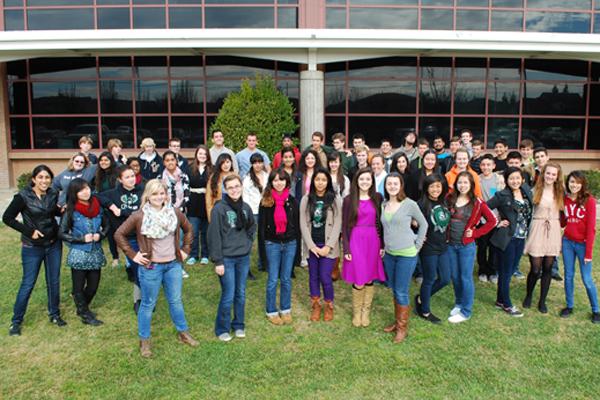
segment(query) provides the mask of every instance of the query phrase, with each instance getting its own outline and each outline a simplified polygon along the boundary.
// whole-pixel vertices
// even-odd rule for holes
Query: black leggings
[[[71,269],[73,290],[72,292],[74,297],[81,294],[84,296],[87,304],[91,302],[97,291],[101,276],[101,269],[93,270],[85,270]]]
[[[114,236],[116,229],[115,229],[111,226],[109,229],[108,233],[108,237],[109,249],[111,253],[111,255],[114,260],[118,260],[119,258],[119,254],[118,249]]]
[[[529,256],[531,268],[527,278],[527,297],[531,298],[537,282],[537,279],[541,277],[541,289],[539,303],[544,304],[549,290],[552,278],[552,267],[555,257],[551,256],[535,257]]]

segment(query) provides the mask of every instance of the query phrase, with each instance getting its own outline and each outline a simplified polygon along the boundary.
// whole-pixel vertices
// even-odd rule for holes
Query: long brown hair
[[[578,183],[582,185],[582,186],[576,197],[576,203],[581,207],[585,205],[585,204],[592,195],[588,188],[588,184],[587,179],[584,173],[581,170],[571,171],[566,180],[566,193],[571,194],[568,183],[572,177]]]
[[[548,161],[541,170],[540,175],[535,184],[534,189],[533,204],[538,205],[541,201],[542,195],[544,190],[545,180],[544,178],[547,168],[551,167],[557,169],[557,178],[553,185],[553,195],[555,204],[558,209],[562,211],[564,208],[564,184],[562,170],[561,166],[557,163],[552,161]]]
[[[286,182],[285,188],[290,188],[291,184],[291,179],[288,173],[284,169],[282,165],[281,167],[275,170],[270,173],[266,187],[263,193],[263,196],[261,201],[261,205],[269,208],[274,206],[274,200],[272,196],[272,192],[273,188],[272,183],[276,177]]]
[[[371,186],[368,191],[369,198],[376,211],[376,223],[380,220],[381,197],[377,192],[375,186],[375,179],[372,171],[370,167],[366,167],[358,170],[354,176],[351,184],[349,197],[350,209],[348,215],[348,225],[350,232],[356,224],[360,199],[360,189],[358,186],[358,180],[361,175],[368,174],[371,176],[372,182]]]
[[[217,198],[219,190],[219,185],[223,183],[221,181],[224,176],[224,174],[228,175],[233,172],[233,161],[231,156],[226,153],[221,153],[217,159],[211,175],[209,179],[209,187],[211,191],[213,198]],[[228,159],[231,164],[231,168],[229,173],[222,172],[222,166]]]
[[[207,158],[205,164],[205,172],[207,173],[207,177],[211,175],[213,167],[209,148],[205,145],[201,144],[197,146],[197,147],[194,153],[194,158],[190,168],[192,176],[198,174],[199,170],[199,165],[197,157],[200,150],[204,150]]]
[[[460,172],[457,176],[453,186],[453,190],[448,196],[448,204],[450,208],[454,208],[456,204],[458,198],[460,194],[457,188],[458,182],[460,178],[465,177],[467,178],[470,184],[469,192],[468,190],[467,195],[469,199],[469,204],[471,205],[475,204],[476,196],[474,192],[475,186],[475,180],[471,174],[468,170],[466,171]]]

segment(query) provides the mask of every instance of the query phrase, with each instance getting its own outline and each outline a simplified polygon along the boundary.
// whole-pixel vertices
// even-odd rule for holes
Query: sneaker
[[[523,301],[522,306],[527,309],[531,307],[532,300],[531,297],[528,296],[527,295]]]
[[[483,283],[487,283],[488,282],[488,278],[487,275],[483,274],[481,276],[480,274],[478,278],[479,280],[479,281]]]
[[[414,298],[414,306],[415,310],[418,315],[422,316],[422,310],[420,298],[420,295],[416,294]]]
[[[497,309],[504,310],[505,308],[503,304],[497,301],[495,302],[495,306]]]
[[[563,281],[563,280],[562,276],[558,273],[556,273],[552,275],[552,279],[556,281]]]
[[[423,281],[423,280],[422,276],[419,276],[415,278],[415,283],[419,285],[421,285]]]
[[[236,329],[238,330],[235,330],[234,334],[236,338],[244,338],[246,337],[245,330],[241,329]]]
[[[459,308],[461,307],[455,306],[454,307],[450,312],[450,316],[454,316],[460,313],[461,309]]]
[[[21,328],[20,324],[16,323],[12,323],[9,329],[9,336],[20,336],[21,334]]]
[[[520,271],[518,270],[513,273],[513,277],[520,280],[525,279],[525,275]]]
[[[291,312],[285,312],[287,313],[282,313],[280,316],[284,324],[291,324],[293,320],[292,317]]]
[[[503,311],[509,315],[513,317],[523,317],[524,314],[515,306],[511,306],[513,307],[509,307],[503,308]]]
[[[191,266],[195,264],[197,260],[195,259],[197,258],[191,257],[186,261],[186,264]]]
[[[560,311],[559,316],[562,318],[568,318],[573,312],[573,308],[569,308],[567,307],[565,308],[564,308]]]
[[[600,322],[600,313],[596,312],[597,313],[592,313],[591,321],[595,324],[599,324]]]
[[[470,319],[470,317],[465,317],[462,313],[458,312],[458,313],[448,318],[448,321],[451,323],[456,324],[464,322]]]
[[[498,276],[496,275],[490,275],[488,278],[488,282],[492,283],[493,284],[497,284],[498,282]]]
[[[284,324],[283,320],[282,319],[278,314],[273,314],[275,315],[267,315],[267,319],[271,324],[279,326]]]
[[[52,317],[49,322],[60,327],[67,325],[67,322],[63,320],[60,316],[55,316],[57,317]]]
[[[141,302],[141,300],[134,301],[133,308],[135,315],[138,315],[139,310]]]
[[[189,278],[189,275],[186,270],[182,268],[182,276],[184,279]]]
[[[432,313],[430,311],[430,313],[426,315],[424,314],[419,314],[420,317],[434,324],[440,324],[441,322],[441,320],[436,316]]]
[[[306,268],[308,265],[308,261],[306,260],[302,260],[300,263],[300,267]]]
[[[228,342],[232,340],[232,336],[228,333],[227,332],[220,334],[218,337],[219,340],[224,342]]]
[[[209,263],[209,259],[205,257],[203,257],[202,259],[201,257],[200,264],[203,265],[207,265]]]

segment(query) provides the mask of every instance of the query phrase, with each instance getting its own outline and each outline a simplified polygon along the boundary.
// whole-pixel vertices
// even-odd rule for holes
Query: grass
[[[453,327],[446,322],[438,327],[411,316],[409,336],[404,343],[395,346],[381,328],[392,319],[391,293],[380,286],[376,290],[371,327],[358,329],[351,327],[351,288],[343,282],[336,282],[336,314],[333,323],[309,323],[308,272],[299,270],[293,284],[293,326],[273,327],[264,318],[264,293],[266,274],[258,273],[258,280],[248,282],[246,314],[248,338],[221,344],[213,335],[214,319],[220,292],[218,281],[211,268],[196,266],[187,269],[192,277],[184,282],[184,302],[191,331],[202,345],[194,350],[178,343],[162,294],[152,324],[154,358],[147,360],[139,358],[136,323],[132,310],[131,287],[122,268],[106,268],[93,307],[105,324],[96,328],[83,325],[76,317],[69,293],[71,287],[69,270],[63,267],[61,308],[68,325],[62,329],[51,325],[47,320],[45,284],[42,273],[31,298],[21,337],[8,337],[8,329],[15,295],[21,278],[20,245],[17,233],[2,225],[0,229],[0,277],[0,315],[4,323],[0,335],[0,398],[5,399],[124,399],[230,399],[377,399],[381,398],[424,399],[521,399],[544,398],[594,399],[600,389],[597,367],[600,356],[600,326],[591,325],[587,298],[578,274],[576,278],[576,306],[574,315],[565,321],[557,316],[564,303],[563,285],[553,281],[548,302],[550,314],[542,315],[534,310],[527,310],[523,319],[510,318],[494,308],[495,287],[477,282],[474,315],[471,321]],[[441,318],[452,308],[452,289],[447,287],[433,299],[432,308]],[[524,296],[524,281],[513,281],[513,299],[518,305]]]

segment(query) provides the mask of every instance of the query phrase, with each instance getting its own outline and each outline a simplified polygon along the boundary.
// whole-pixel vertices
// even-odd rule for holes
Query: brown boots
[[[396,334],[393,340],[395,344],[404,341],[408,333],[408,323],[410,312],[410,306],[405,306],[397,304],[394,300],[395,312],[395,323],[384,328],[384,331],[388,333],[395,332]]]
[[[326,322],[332,321],[334,317],[334,306],[332,301],[325,301],[324,312],[324,316],[323,320]]]
[[[321,307],[320,297],[311,297],[312,306],[312,310],[310,318],[311,321],[319,321],[320,319],[321,312],[322,306]]]
[[[150,341],[150,339],[141,339],[140,342],[140,355],[145,358],[148,358],[152,356],[151,346]]]
[[[368,327],[370,324],[370,314],[374,293],[374,285],[366,285],[361,289],[357,289],[353,284],[352,289],[352,295],[353,315],[352,324],[356,327]]]
[[[178,335],[178,339],[181,343],[186,344],[192,347],[197,347],[200,343],[195,339],[193,338],[189,332],[179,332]],[[148,358],[152,357],[151,344],[150,339],[140,339],[140,354],[142,358]]]
[[[193,338],[189,332],[185,331],[186,332],[181,332],[178,334],[178,338],[181,343],[186,344],[192,347],[196,347],[200,344],[199,343],[196,339]]]

